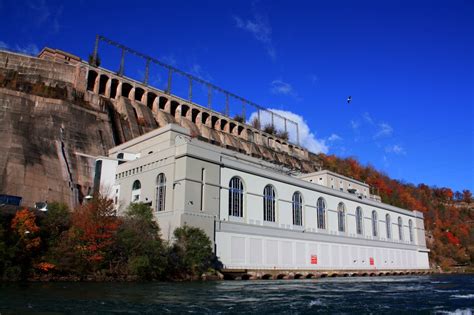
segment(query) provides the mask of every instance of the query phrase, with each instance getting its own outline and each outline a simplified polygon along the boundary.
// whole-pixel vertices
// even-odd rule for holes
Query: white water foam
[[[315,300],[311,300],[309,304],[309,307],[318,306],[324,305],[323,304],[323,302],[319,299]]]
[[[455,295],[449,296],[452,298],[457,298],[470,299],[474,298],[474,294],[468,294],[464,295]]]
[[[472,315],[472,309],[468,309],[470,308],[466,309],[457,309],[454,311],[440,311],[436,312],[436,314],[440,314],[455,315]]]

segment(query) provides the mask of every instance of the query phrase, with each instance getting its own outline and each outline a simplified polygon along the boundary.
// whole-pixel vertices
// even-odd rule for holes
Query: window
[[[372,212],[372,235],[375,237],[379,236],[378,235],[378,218],[377,213],[374,209]]]
[[[295,192],[293,195],[292,199],[293,217],[293,225],[296,225],[301,226],[302,224],[302,196],[300,192]]]
[[[387,214],[386,217],[386,229],[387,239],[391,239],[391,219],[389,214]]]
[[[234,177],[230,180],[229,187],[229,216],[242,217],[243,217],[243,184],[240,178],[238,177]]]
[[[409,225],[409,237],[410,243],[413,243],[413,224],[411,219],[408,221]]]
[[[318,229],[326,229],[325,220],[326,204],[324,199],[323,198],[319,198],[317,201],[317,225]]]
[[[356,233],[358,234],[362,234],[362,225],[363,221],[362,214],[362,209],[359,207],[357,207],[356,210]]]
[[[133,183],[132,188],[132,202],[138,202],[140,199],[141,188],[141,184],[139,180],[135,180]]]
[[[264,213],[264,221],[275,222],[275,191],[272,185],[266,185],[264,189],[263,203]]]
[[[102,160],[97,160],[95,164],[95,171],[93,184],[94,190],[94,192],[99,192],[100,188],[101,180],[102,164]]]
[[[204,203],[205,199],[205,186],[206,176],[206,172],[205,168],[202,168],[201,171],[201,178],[200,197],[200,210],[203,211],[204,211],[205,207]]]
[[[402,218],[400,217],[398,217],[398,224],[399,236],[399,240],[403,240],[403,225]]]
[[[119,165],[125,163],[125,161],[123,161],[124,157],[124,153],[119,153],[117,156],[118,161],[119,159],[118,163]]]
[[[342,202],[338,204],[338,231],[341,232],[345,232],[345,206]]]
[[[164,211],[165,209],[166,188],[166,177],[164,173],[160,173],[157,177],[156,184],[156,211]]]

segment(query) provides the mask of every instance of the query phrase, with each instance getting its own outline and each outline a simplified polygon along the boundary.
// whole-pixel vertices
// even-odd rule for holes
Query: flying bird
[[[352,96],[348,96],[347,101],[348,104],[351,103],[352,99]]]

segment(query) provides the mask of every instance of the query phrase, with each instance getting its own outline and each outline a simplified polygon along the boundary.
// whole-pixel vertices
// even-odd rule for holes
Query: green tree
[[[147,205],[143,203],[131,203],[128,207],[122,224],[117,233],[117,242],[114,256],[116,260],[115,265],[119,267],[126,266],[126,273],[140,277],[138,278],[149,280],[162,278],[166,265],[166,260],[165,256],[166,252],[164,244],[160,236],[160,229],[157,223],[153,219],[152,209]]]
[[[170,259],[169,266],[171,269],[171,273],[178,277],[189,277],[196,278],[211,268],[214,258],[212,248],[212,244],[209,238],[202,229],[185,225],[174,230],[174,236],[175,240],[170,250],[169,259]]]
[[[71,213],[67,205],[60,203],[56,202],[48,203],[48,210],[44,219],[40,223],[40,227],[43,233],[45,242],[47,242],[49,246],[53,246],[60,238],[61,234],[69,229],[71,224]]]

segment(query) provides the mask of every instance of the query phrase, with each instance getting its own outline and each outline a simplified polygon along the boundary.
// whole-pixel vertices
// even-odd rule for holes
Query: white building
[[[186,129],[176,125],[170,124],[129,141],[110,150],[108,158],[101,158],[102,169],[98,182],[114,186],[111,195],[114,199],[119,213],[131,202],[146,202],[152,207],[165,238],[171,238],[174,229],[185,224],[202,228],[214,243],[216,254],[228,270],[284,270],[288,271],[305,270],[420,270],[429,268],[422,213],[403,209],[382,203],[370,193],[370,188],[367,184],[327,171],[293,176],[280,167],[264,161],[192,138]]]

